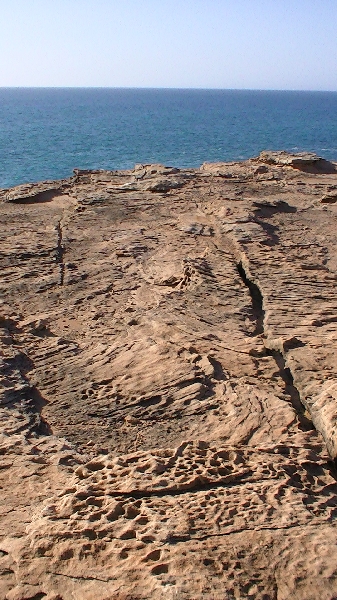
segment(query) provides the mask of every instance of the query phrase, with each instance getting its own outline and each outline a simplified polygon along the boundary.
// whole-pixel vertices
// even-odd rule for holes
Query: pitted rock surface
[[[337,596],[337,491],[335,462],[337,451],[337,166],[312,155],[264,152],[256,159],[240,163],[203,164],[199,170],[184,170],[158,165],[137,165],[133,171],[76,171],[70,180],[29,184],[0,192],[1,242],[0,366],[1,460],[0,597],[9,600],[106,600],[183,599],[331,600]]]

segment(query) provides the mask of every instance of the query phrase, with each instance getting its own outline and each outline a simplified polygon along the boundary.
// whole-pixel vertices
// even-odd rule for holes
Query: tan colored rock
[[[47,202],[53,200],[58,195],[62,194],[62,182],[47,182],[49,181],[38,184],[25,184],[17,186],[5,192],[4,201],[7,202],[23,204],[24,203]]]
[[[1,456],[0,598],[62,600],[218,599],[329,600],[337,596],[336,527],[337,484],[332,458],[337,456],[337,285],[337,205],[331,201],[337,182],[334,164],[327,168],[318,157],[269,152],[242,163],[205,164],[198,170],[181,170],[159,165],[137,165],[133,171],[76,171],[68,181],[31,184],[0,192],[1,230],[0,378]]]
[[[307,171],[333,173],[336,169],[333,163],[329,162],[313,153],[306,152],[298,153],[291,153],[284,151],[264,151],[259,154],[258,160],[264,163],[270,164],[272,165],[287,166],[297,169]]]

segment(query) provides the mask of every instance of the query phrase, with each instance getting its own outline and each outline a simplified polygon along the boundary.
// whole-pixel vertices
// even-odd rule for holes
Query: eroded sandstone
[[[336,166],[314,156],[261,153],[260,157],[241,163],[204,164],[199,170],[183,170],[155,165],[137,165],[132,172],[76,171],[70,180],[27,185],[0,192],[2,226],[1,235],[1,446],[2,523],[0,541],[0,596],[7,600],[36,599],[58,600],[159,599],[333,599],[337,594],[336,500],[337,490],[334,460],[337,453],[337,285],[337,205],[334,200],[337,181]]]

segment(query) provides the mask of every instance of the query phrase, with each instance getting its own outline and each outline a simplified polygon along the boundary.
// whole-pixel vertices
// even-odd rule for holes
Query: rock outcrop
[[[308,152],[296,153],[294,154],[283,151],[262,151],[258,159],[263,163],[281,166],[289,166],[307,172],[320,173],[318,172],[328,173],[332,173],[336,172],[336,168],[334,164],[313,153]]]
[[[27,185],[0,192],[1,230],[0,376],[2,524],[0,530],[0,597],[9,600],[101,600],[186,599],[331,600],[337,596],[336,543],[337,491],[335,461],[337,454],[337,174],[335,165],[314,156],[269,152],[242,163],[205,164],[198,170],[182,170],[155,165],[137,165],[133,171],[76,171],[70,180]]]

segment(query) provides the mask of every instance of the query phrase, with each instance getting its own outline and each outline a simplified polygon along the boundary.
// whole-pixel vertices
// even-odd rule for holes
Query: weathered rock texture
[[[337,452],[337,173],[334,166],[310,155],[295,156],[269,152],[245,163],[205,164],[198,170],[182,171],[157,165],[137,165],[133,172],[76,171],[73,179],[22,186],[1,192],[1,286],[1,461],[0,597],[7,600],[135,600],[146,599],[199,600],[270,599],[332,600],[337,597],[337,489],[334,462]]]

